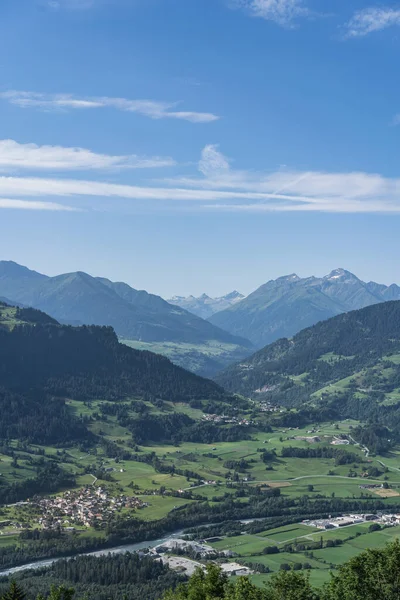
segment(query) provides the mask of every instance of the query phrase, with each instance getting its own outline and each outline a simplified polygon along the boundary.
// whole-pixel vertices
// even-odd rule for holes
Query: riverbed
[[[54,563],[61,560],[69,560],[78,556],[92,556],[96,557],[119,554],[130,552],[137,552],[148,548],[150,549],[163,544],[171,539],[178,538],[183,534],[183,530],[179,530],[166,537],[151,541],[146,541],[134,544],[128,544],[96,551],[79,554],[72,556],[52,558],[53,559],[46,559],[14,567],[0,572],[0,577],[11,575],[23,571],[33,569],[39,569],[51,566]]]
[[[45,559],[11,568],[0,572],[0,577],[11,575],[23,571],[33,569],[39,569],[51,566],[54,563],[61,560],[70,560],[79,556],[92,556],[96,557],[132,552],[137,552],[148,548],[150,549],[159,546],[172,539],[182,537],[184,530],[180,529],[165,537],[150,541],[145,541],[133,544],[128,544],[96,551],[83,553],[72,556],[52,558],[53,559]],[[252,518],[254,519],[239,520],[237,521],[246,524],[257,521],[262,521],[266,518]],[[208,528],[216,525],[216,523],[207,524]]]

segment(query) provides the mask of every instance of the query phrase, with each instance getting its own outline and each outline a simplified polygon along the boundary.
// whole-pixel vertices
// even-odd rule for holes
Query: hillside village
[[[253,425],[253,422],[245,418],[236,417],[232,417],[222,414],[223,415],[211,414],[204,414],[202,418],[204,421],[219,424],[234,424],[244,426],[248,426]]]
[[[125,508],[134,509],[141,509],[147,506],[147,503],[142,502],[138,497],[129,497],[124,495],[112,496],[105,488],[101,487],[96,488],[90,487],[86,487],[79,490],[68,491],[61,496],[42,498],[36,503],[40,510],[42,516],[39,519],[39,524],[45,529],[51,529],[57,527],[75,526],[98,527],[107,522],[110,517],[116,512]]]

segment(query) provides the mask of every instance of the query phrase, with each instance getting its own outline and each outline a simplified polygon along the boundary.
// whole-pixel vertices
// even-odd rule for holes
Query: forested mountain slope
[[[250,339],[256,347],[262,347],[282,337],[291,337],[304,328],[342,313],[390,300],[400,300],[400,287],[395,285],[389,286],[363,282],[351,273],[343,269],[338,269],[323,278],[301,278],[294,274],[270,281],[242,300],[229,308],[210,317],[210,322],[236,335],[241,335]]]
[[[0,409],[2,417],[0,424],[0,437],[4,439],[22,439],[26,438],[59,443],[72,439],[83,439],[90,436],[83,422],[67,410],[64,399],[71,398],[78,400],[99,399],[114,401],[126,398],[140,398],[187,402],[193,399],[228,400],[226,393],[215,383],[197,376],[174,365],[167,358],[148,352],[139,352],[119,343],[117,337],[111,328],[91,326],[73,327],[60,325],[53,319],[37,310],[13,308],[3,304],[0,308]]]
[[[372,306],[338,316],[301,331],[291,339],[283,338],[261,350],[248,359],[226,370],[215,379],[229,390],[258,397],[266,397],[276,402],[299,407],[309,404],[333,407],[340,414],[364,419],[370,417],[380,419],[397,411],[400,404],[400,301],[393,301]]]

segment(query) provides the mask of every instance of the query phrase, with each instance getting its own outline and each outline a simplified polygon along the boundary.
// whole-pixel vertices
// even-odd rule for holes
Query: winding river
[[[34,569],[39,569],[50,566],[60,560],[67,560],[81,556],[92,556],[96,557],[105,556],[109,554],[119,554],[129,552],[136,552],[148,548],[153,548],[164,543],[169,539],[178,538],[183,534],[183,530],[179,530],[163,538],[151,541],[146,541],[134,544],[128,544],[96,551],[79,554],[73,556],[61,557],[37,561],[8,569],[0,572],[0,577],[11,575],[25,570]]]
[[[145,541],[134,544],[128,544],[96,551],[78,554],[73,556],[61,557],[46,559],[14,567],[0,572],[0,577],[11,575],[23,571],[33,569],[39,569],[51,566],[51,565],[60,560],[69,560],[78,556],[92,556],[96,557],[105,556],[109,554],[119,554],[129,552],[137,552],[149,548],[153,548],[163,544],[168,540],[176,538],[180,538],[183,534],[184,530],[180,529],[167,536],[151,541]],[[256,521],[261,521],[265,520],[265,516],[264,518],[240,519],[237,521],[246,524]],[[213,523],[210,523],[206,526],[211,527],[217,524]]]

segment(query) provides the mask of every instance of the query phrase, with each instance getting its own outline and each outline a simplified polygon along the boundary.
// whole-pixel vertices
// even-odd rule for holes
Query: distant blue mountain
[[[251,340],[256,347],[260,348],[280,338],[291,337],[301,330],[318,322],[343,313],[387,301],[400,299],[400,287],[396,285],[386,286],[372,282],[366,283],[344,269],[336,269],[326,276],[321,278],[313,277],[301,278],[294,274],[270,281],[242,300],[223,311],[215,314],[208,319],[211,323],[230,332],[232,335],[243,336]]]

